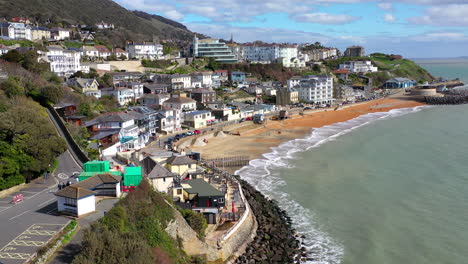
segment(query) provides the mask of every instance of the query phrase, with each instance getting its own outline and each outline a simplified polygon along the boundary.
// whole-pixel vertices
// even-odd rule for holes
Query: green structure
[[[118,176],[122,176],[122,173],[119,171],[110,171],[110,162],[108,161],[90,161],[85,163],[83,167],[84,171],[80,173],[79,178],[80,182],[93,176],[99,174],[110,174]]]
[[[140,167],[131,167],[127,166],[126,168],[125,166],[124,175],[123,186],[138,186],[140,183],[142,179],[142,168]]]

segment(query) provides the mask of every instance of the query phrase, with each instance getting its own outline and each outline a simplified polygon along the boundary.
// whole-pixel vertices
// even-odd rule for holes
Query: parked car
[[[306,107],[302,110],[311,110],[315,109],[315,107]]]
[[[189,136],[194,135],[194,132],[193,131],[189,131],[185,133]]]
[[[245,119],[247,121],[251,121],[252,120],[252,116],[251,118],[250,116]]]
[[[196,135],[200,134],[202,132],[199,130],[195,130],[192,132]]]
[[[241,118],[239,121],[239,123],[241,123],[247,120],[245,118]]]

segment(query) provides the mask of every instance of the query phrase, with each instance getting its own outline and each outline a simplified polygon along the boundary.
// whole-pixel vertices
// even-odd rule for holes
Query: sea
[[[242,177],[270,198],[277,200],[280,206],[290,214],[297,231],[305,236],[304,243],[311,259],[308,263],[379,264],[468,263],[468,105],[455,106],[426,106],[392,110],[388,112],[367,114],[351,120],[311,130],[308,136],[281,144],[237,172]],[[455,77],[468,81],[468,61],[452,64],[446,61],[417,62],[436,76]]]

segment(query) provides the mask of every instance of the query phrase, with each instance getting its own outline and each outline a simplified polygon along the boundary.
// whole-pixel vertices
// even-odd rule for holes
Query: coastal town
[[[47,115],[59,135],[65,140],[67,151],[60,155],[58,169],[43,171],[44,175],[21,188],[10,186],[1,192],[0,217],[2,230],[13,230],[0,239],[0,263],[65,263],[69,260],[57,260],[66,248],[52,247],[42,250],[73,221],[81,226],[80,232],[108,214],[125,199],[130,200],[147,187],[160,194],[174,211],[175,220],[168,221],[165,231],[190,256],[195,256],[209,263],[298,263],[311,260],[286,214],[267,198],[260,195],[234,172],[270,148],[288,140],[308,134],[312,128],[348,120],[363,114],[420,105],[424,102],[396,102],[397,98],[441,97],[452,88],[463,85],[460,81],[433,77],[426,72],[412,77],[404,67],[410,62],[399,55],[375,53],[367,55],[364,46],[350,46],[343,51],[317,42],[308,44],[251,42],[243,43],[194,35],[191,43],[177,48],[168,40],[139,41],[130,39],[122,46],[104,44],[96,39],[96,31],[110,34],[118,26],[103,21],[94,25],[73,25],[50,27],[33,23],[26,17],[14,17],[0,24],[0,83],[14,83],[16,79],[9,63],[17,63],[13,58],[31,56],[37,64],[43,65],[64,92],[62,97],[47,106]],[[268,204],[273,219],[258,216],[262,203]],[[32,216],[27,218],[22,214],[31,213],[38,207],[48,207],[41,212],[39,224]],[[46,240],[27,239],[28,235],[51,234]],[[24,231],[14,227],[14,219],[20,220]],[[264,147],[252,152],[248,147],[256,144]],[[286,243],[268,242],[272,236]],[[79,244],[81,237],[75,236],[72,241]]]

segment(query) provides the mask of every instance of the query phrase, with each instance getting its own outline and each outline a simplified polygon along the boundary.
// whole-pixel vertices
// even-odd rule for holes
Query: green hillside
[[[8,19],[12,17],[21,16],[27,17],[33,22],[51,27],[56,26],[81,23],[79,24],[94,25],[101,21],[114,24],[117,28],[112,31],[98,31],[97,34],[98,39],[113,45],[123,46],[126,40],[130,40],[140,41],[145,40],[149,41],[155,38],[180,43],[186,43],[193,38],[193,33],[188,30],[185,26],[177,22],[156,15],[152,15],[139,11],[129,11],[111,0],[6,0],[0,0],[0,17],[4,17]]]
[[[344,57],[334,60],[330,60],[323,63],[331,70],[337,69],[339,64],[349,61],[355,60],[359,61],[366,60],[371,60],[374,65],[378,67],[379,72],[371,73],[367,73],[366,76],[372,78],[374,86],[379,87],[388,80],[397,77],[405,77],[414,80],[418,82],[431,81],[435,79],[429,72],[412,61],[407,59],[395,59],[388,55],[380,53],[374,53],[367,57]]]

